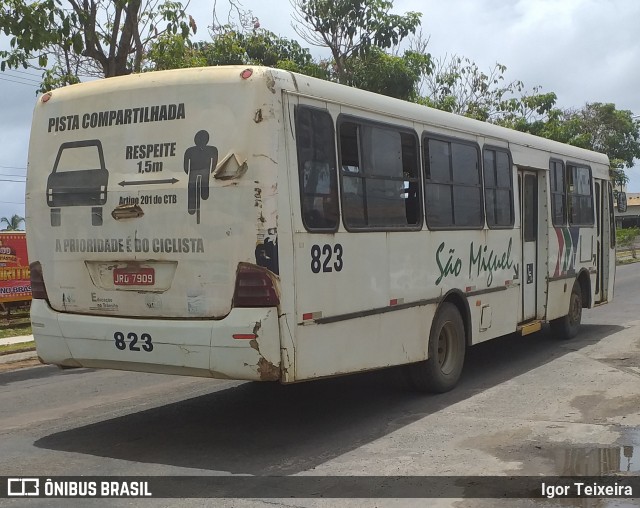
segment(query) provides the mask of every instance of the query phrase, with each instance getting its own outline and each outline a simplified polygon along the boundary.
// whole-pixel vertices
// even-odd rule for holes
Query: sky
[[[505,80],[522,80],[528,90],[540,85],[542,92],[555,92],[558,97],[557,106],[580,108],[588,102],[612,102],[619,109],[629,110],[640,115],[640,40],[635,32],[635,26],[640,17],[640,3],[636,0],[446,0],[395,0],[392,12],[400,14],[410,11],[422,12],[422,35],[429,38],[428,50],[435,59],[454,54],[469,58],[487,73],[497,62],[506,66]],[[24,216],[24,195],[30,123],[40,75],[36,70],[0,72],[0,97],[3,105],[0,121],[0,217]],[[284,37],[297,39],[305,48],[310,46],[299,39],[292,27],[292,8],[289,0],[242,0],[242,5],[259,19],[262,27]],[[207,26],[211,25],[214,1],[192,0],[187,10],[194,18],[199,28],[197,39],[208,40]],[[628,192],[640,192],[640,161],[637,166],[626,172],[630,178]],[[217,0],[219,18],[226,18],[225,0]],[[327,56],[321,49],[310,47],[313,56]],[[8,39],[0,34],[0,48],[8,48]]]

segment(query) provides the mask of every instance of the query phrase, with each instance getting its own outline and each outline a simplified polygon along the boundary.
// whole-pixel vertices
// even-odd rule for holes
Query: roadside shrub
[[[616,230],[616,242],[619,247],[628,248],[632,251],[632,257],[637,258],[635,245],[637,240],[640,235],[640,228],[636,227],[631,228],[622,228]]]

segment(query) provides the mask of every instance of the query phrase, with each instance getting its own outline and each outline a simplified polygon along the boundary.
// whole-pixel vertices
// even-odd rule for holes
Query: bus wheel
[[[567,340],[573,338],[578,332],[580,326],[582,313],[582,292],[579,282],[576,280],[573,287],[570,298],[569,310],[567,315],[551,321],[551,327],[554,337],[561,340]]]
[[[455,387],[460,377],[464,361],[466,345],[464,326],[460,313],[454,304],[445,302],[440,307],[433,321],[430,333],[428,347],[428,360],[410,365],[409,367],[414,388],[421,391],[436,393],[442,393],[450,390]]]

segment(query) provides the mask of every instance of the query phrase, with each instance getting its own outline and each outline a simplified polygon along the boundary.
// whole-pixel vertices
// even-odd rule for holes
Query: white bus
[[[508,333],[532,333],[549,321],[556,336],[569,338],[578,332],[582,310],[609,301],[613,295],[615,261],[612,193],[607,156],[444,112],[285,71],[256,67],[210,67],[133,75],[70,86],[42,95],[35,108],[30,143],[26,199],[28,240],[33,288],[32,322],[39,358],[49,364],[287,383],[402,365],[417,389],[438,392],[452,389],[460,376],[467,347]]]

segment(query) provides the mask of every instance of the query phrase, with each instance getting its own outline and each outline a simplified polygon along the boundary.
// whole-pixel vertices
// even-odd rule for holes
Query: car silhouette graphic
[[[52,171],[48,178],[46,195],[47,203],[51,210],[51,226],[61,226],[61,208],[72,206],[91,206],[91,217],[92,225],[99,226],[103,224],[102,206],[106,203],[108,179],[109,173],[105,166],[102,145],[99,140],[85,140],[64,143],[60,146]]]

